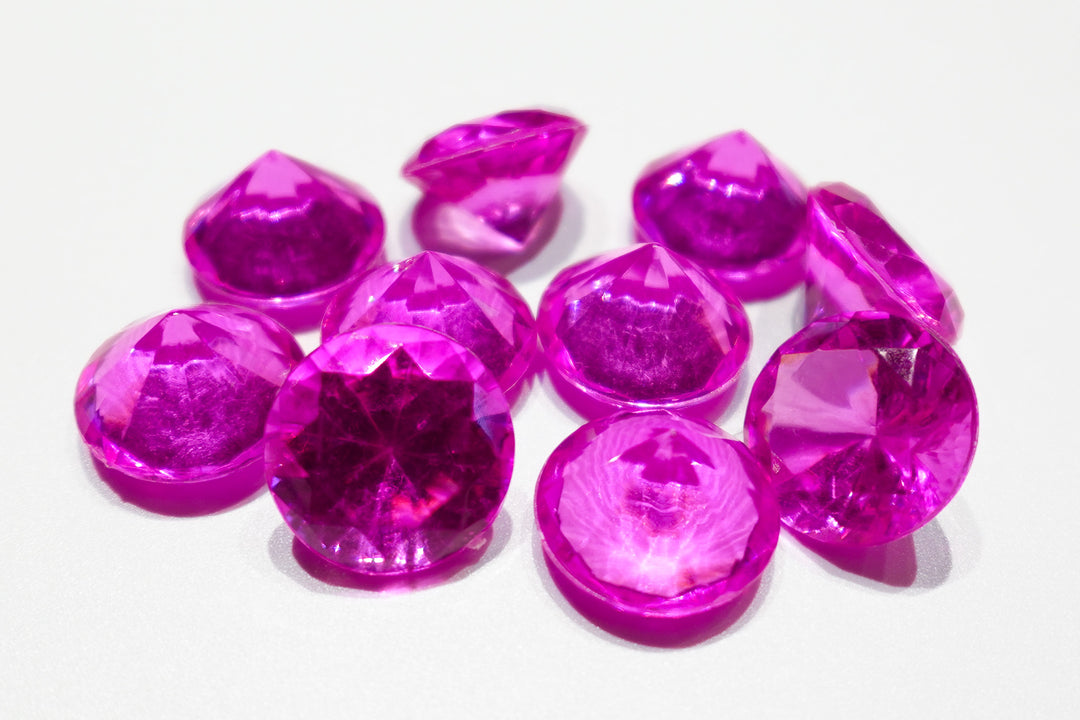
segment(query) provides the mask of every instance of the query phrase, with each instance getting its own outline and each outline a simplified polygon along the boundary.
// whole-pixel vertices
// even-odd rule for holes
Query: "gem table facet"
[[[509,281],[467,259],[428,251],[402,261],[376,268],[366,273],[331,302],[323,322],[323,339],[378,323],[402,323],[422,326],[445,334],[473,352],[492,371],[505,393],[516,386],[530,367],[537,348],[535,324],[528,306]]]
[[[932,332],[913,320],[873,311],[814,322],[783,344],[766,364],[750,394],[745,425],[747,445],[770,472],[778,496],[783,521],[790,529],[818,542],[858,545],[880,544],[905,536],[931,520],[956,494],[970,467],[976,446],[978,417],[975,393],[968,375],[956,354]]]
[[[137,480],[160,483],[208,482],[223,478],[263,459],[262,441],[264,425],[271,403],[289,371],[304,356],[292,336],[275,322],[256,312],[236,307],[210,304],[171,312],[136,323],[106,342],[93,356],[78,380],[75,401],[76,421],[93,457],[107,468]]]
[[[679,407],[699,403],[717,396],[732,384],[747,356],[751,341],[749,323],[741,305],[728,289],[691,262],[664,247],[648,243],[609,253],[562,270],[545,291],[537,318],[541,342],[553,369],[576,389],[596,400],[614,405],[642,407]]]
[[[803,244],[800,233],[805,211],[806,192],[801,182],[745,131],[736,131],[716,138],[692,150],[661,159],[646,168],[633,190],[633,206],[640,236],[647,241],[659,242],[696,261],[730,285],[743,300],[770,297],[786,290],[801,280]]]
[[[554,451],[542,472],[536,491],[536,512],[545,553],[553,569],[618,612],[640,617],[677,618],[705,612],[731,601],[764,571],[778,540],[779,518],[775,499],[763,471],[744,445],[711,425],[663,411],[625,413],[587,424],[575,432]]]
[[[206,295],[270,312],[313,307],[320,313],[331,295],[350,279],[370,265],[381,254],[385,224],[375,201],[359,186],[282,153],[273,150],[260,157],[230,183],[199,206],[187,221],[184,246],[199,283]]]
[[[585,135],[586,125],[571,117],[542,110],[522,110],[506,112],[449,128],[427,141],[402,169],[403,175],[426,193],[414,216],[414,228],[420,241],[432,249],[480,257],[524,254],[550,237],[559,216],[560,204],[558,194],[562,173]]]
[[[288,525],[303,544],[334,566],[369,576],[387,576],[427,570],[465,549],[492,524],[506,491],[513,466],[514,438],[507,403],[494,377],[474,355],[447,337],[426,328],[389,324],[375,325],[329,339],[295,368],[285,383],[267,420],[267,459],[269,487]]]
[[[878,310],[914,318],[928,326],[949,343],[956,341],[962,323],[963,312],[953,290],[929,268],[885,220],[869,198],[844,184],[832,183],[813,189],[810,194],[806,228],[807,250],[806,310],[808,322],[832,315],[867,310]]]

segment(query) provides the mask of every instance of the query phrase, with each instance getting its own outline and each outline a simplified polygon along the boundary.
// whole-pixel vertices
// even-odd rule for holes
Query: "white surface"
[[[1075,2],[1005,3],[711,3],[456,2],[185,4],[161,10],[146,2],[8,3],[0,25],[3,366],[3,520],[0,524],[0,717],[364,717],[1063,716],[1080,702],[1077,421],[1075,298],[1080,107],[1080,7]],[[450,124],[498,110],[535,104],[565,108],[589,123],[591,132],[570,169],[567,219],[554,245],[511,277],[534,306],[557,267],[628,242],[630,186],[644,162],[732,128],[746,127],[811,183],[842,179],[866,191],[955,286],[968,314],[959,350],[980,394],[983,428],[976,462],[958,499],[915,538],[918,572],[885,567],[876,580],[837,568],[785,537],[747,613],[721,636],[689,649],[661,650],[633,645],[589,626],[555,592],[539,558],[531,511],[531,488],[545,457],[578,422],[541,382],[515,416],[520,452],[492,554],[463,578],[416,593],[386,596],[323,585],[296,566],[288,533],[267,495],[216,516],[181,519],[157,516],[122,503],[94,476],[72,420],[70,401],[78,371],[99,342],[135,318],[196,301],[179,240],[181,221],[198,198],[272,146],[356,179],[375,193],[387,217],[392,258],[415,251],[405,220],[418,194],[397,175],[401,164],[424,138]],[[749,308],[757,336],[750,377],[792,329],[797,298]],[[721,424],[739,432],[745,391]]]

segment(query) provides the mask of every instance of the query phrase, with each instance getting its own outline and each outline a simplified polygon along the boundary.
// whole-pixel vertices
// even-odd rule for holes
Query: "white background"
[[[132,2],[10,2],[0,12],[0,289],[4,317],[0,427],[0,717],[635,717],[1064,716],[1080,702],[1080,623],[1077,610],[1078,409],[1076,295],[1080,145],[1080,7],[1075,2],[619,3],[510,2],[188,3]],[[227,512],[199,518],[164,518],[123,503],[94,475],[72,419],[71,398],[78,371],[100,342],[137,317],[197,302],[179,240],[183,218],[199,198],[273,146],[359,181],[378,198],[389,224],[387,248],[392,259],[416,252],[406,220],[418,193],[398,176],[401,164],[423,139],[454,122],[530,104],[564,108],[588,122],[591,131],[567,174],[568,208],[560,234],[539,257],[510,276],[533,306],[559,266],[629,242],[629,191],[639,168],[660,154],[745,126],[810,183],[841,179],[865,191],[955,287],[968,313],[959,350],[980,395],[983,429],[974,466],[957,500],[914,538],[917,571],[880,552],[855,573],[816,556],[785,535],[749,610],[721,635],[687,649],[634,646],[583,621],[554,589],[541,561],[530,507],[533,484],[545,457],[579,422],[541,381],[516,413],[517,467],[489,555],[444,586],[387,596],[323,584],[299,569],[281,518],[266,494]],[[749,307],[756,334],[750,378],[793,328],[799,297]],[[721,425],[740,433],[746,386]]]

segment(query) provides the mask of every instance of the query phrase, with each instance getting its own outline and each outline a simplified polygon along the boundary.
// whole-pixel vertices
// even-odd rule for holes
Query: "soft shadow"
[[[284,524],[278,526],[269,539],[268,550],[272,563],[282,573],[310,591],[338,595],[390,595],[419,590],[459,581],[469,576],[498,556],[507,545],[512,531],[512,522],[504,510],[498,514],[492,526],[475,538],[463,550],[427,569],[402,575],[380,577],[351,572],[334,565],[301,543]]]
[[[225,477],[206,481],[170,483],[139,480],[104,465],[83,448],[83,462],[89,482],[102,496],[115,505],[160,516],[189,517],[223,513],[253,501],[264,486],[263,463],[257,460]]]
[[[829,545],[793,535],[798,545],[821,566],[832,574],[868,587],[891,591],[915,588],[927,590],[943,585],[951,574],[953,563],[949,542],[939,522],[935,520],[912,534],[883,545],[861,548]]]
[[[793,335],[808,325],[808,324],[814,320],[807,316],[807,301],[805,293],[801,293],[800,302],[796,303],[792,311],[791,321],[792,333]]]
[[[751,584],[734,600],[720,607],[690,618],[645,620],[641,618],[624,616],[574,585],[553,568],[543,550],[542,542],[538,533],[533,538],[534,564],[547,593],[571,621],[594,635],[619,645],[647,650],[664,651],[715,642],[738,631],[758,612],[771,583],[772,565],[767,567],[765,573]]]

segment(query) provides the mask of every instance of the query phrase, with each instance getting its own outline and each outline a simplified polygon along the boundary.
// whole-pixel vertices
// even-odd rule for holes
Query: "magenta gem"
[[[640,236],[647,241],[659,242],[696,261],[733,287],[743,300],[779,295],[802,279],[802,257],[804,246],[800,233],[804,218],[806,192],[801,182],[750,135],[742,130],[722,135],[697,148],[666,157],[649,165],[634,185],[633,206]]]
[[[135,323],[104,343],[93,356],[78,379],[75,400],[76,421],[93,458],[106,468],[138,481],[167,484],[197,483],[207,491],[254,464],[262,468],[264,424],[273,399],[290,370],[304,355],[289,332],[260,313],[236,307],[209,304],[163,314]]]
[[[288,525],[305,546],[335,566],[364,575],[385,576],[427,570],[467,548],[494,521],[512,473],[514,440],[507,403],[494,377],[473,354],[445,336],[425,328],[402,325],[374,325],[328,340],[295,368],[286,381],[267,420],[267,458],[269,487]]]
[[[505,393],[516,386],[529,368],[537,348],[535,324],[528,306],[508,280],[464,258],[426,251],[405,260],[370,270],[332,301],[323,322],[323,339],[378,323],[401,323],[422,326],[445,334],[476,354],[495,376]]]
[[[331,295],[380,256],[384,235],[384,220],[374,200],[361,187],[280,152],[270,151],[251,164],[238,177],[199,206],[186,221],[185,249],[201,289],[209,296],[291,318],[306,310],[310,316],[320,315]]]
[[[548,239],[557,225],[561,206],[558,195],[562,173],[585,135],[586,126],[575,118],[541,110],[521,110],[506,112],[451,127],[427,141],[403,167],[403,175],[426,193],[414,215],[414,229],[420,242],[432,249],[481,257],[525,254]]]
[[[754,384],[749,400],[745,425],[747,444],[770,472],[779,498],[782,520],[792,530],[820,542],[871,546],[904,537],[931,520],[957,493],[970,467],[977,441],[977,401],[970,379],[956,354],[934,334],[911,319],[870,311],[814,322],[783,344],[771,358]]]
[[[877,310],[912,317],[928,326],[949,343],[956,341],[962,323],[963,312],[953,290],[931,270],[883,218],[880,212],[866,196],[844,184],[836,183],[817,187],[810,192],[806,235],[807,241],[806,322],[833,315],[865,310]]]
[[[569,384],[587,396],[604,403],[641,407],[678,407],[696,404],[717,396],[733,384],[747,356],[751,341],[750,327],[744,310],[731,291],[690,261],[657,244],[648,243],[608,253],[563,270],[545,290],[537,317],[538,333],[552,368]]]
[[[543,470],[536,490],[536,515],[549,565],[577,586],[620,613],[648,618],[678,618],[702,613],[729,602],[763,573],[776,545],[780,526],[776,501],[764,473],[743,444],[709,424],[660,410],[616,415],[584,425],[555,449]]]

